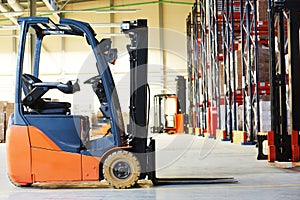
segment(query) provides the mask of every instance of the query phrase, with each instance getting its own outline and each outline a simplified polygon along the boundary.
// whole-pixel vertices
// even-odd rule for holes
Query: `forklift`
[[[153,101],[154,113],[154,122],[151,128],[152,133],[164,133],[171,134],[184,133],[188,133],[188,126],[187,128],[188,120],[188,116],[186,113],[186,81],[184,77],[180,75],[175,77],[176,87],[176,94],[158,94],[154,95]]]
[[[154,95],[154,125],[152,128],[152,132],[155,133],[165,133],[169,134],[184,133],[184,114],[182,114],[179,102],[178,101],[178,97],[174,94],[156,94],[158,95]]]
[[[208,179],[160,179],[156,177],[155,158],[155,139],[148,139],[149,91],[147,77],[148,37],[147,20],[142,19],[131,21],[122,21],[120,30],[130,38],[130,44],[126,45],[130,58],[130,99],[129,112],[130,118],[126,134],[118,96],[112,74],[108,63],[114,63],[117,57],[117,50],[112,48],[110,39],[97,40],[95,32],[88,23],[61,17],[59,23],[54,23],[49,17],[26,17],[18,19],[20,30],[16,76],[14,113],[10,117],[7,138],[7,153],[8,175],[13,184],[20,186],[30,186],[35,183],[97,181],[105,180],[112,186],[116,188],[129,188],[135,186],[138,180],[147,178],[155,184],[160,184],[174,182],[202,183],[221,182],[232,182],[232,178]],[[54,90],[71,95],[80,91],[80,81],[54,82],[44,82],[39,77],[39,68],[42,43],[44,38],[50,35],[84,37],[91,48],[96,59],[97,74],[84,81],[84,84],[89,84],[99,101],[101,111],[104,117],[108,118],[110,122],[110,134],[100,138],[89,139],[90,124],[88,116],[74,115],[71,111],[71,102],[55,102],[42,97],[48,92]],[[25,44],[28,33],[35,35],[35,48],[33,68],[31,74],[23,72]]]

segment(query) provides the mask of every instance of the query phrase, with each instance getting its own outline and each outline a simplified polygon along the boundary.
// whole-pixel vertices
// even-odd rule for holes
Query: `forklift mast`
[[[300,10],[299,1],[295,0],[269,0],[269,32],[270,54],[271,55],[270,62],[271,98],[271,124],[272,132],[268,135],[269,145],[269,161],[273,162],[276,161],[282,162],[299,161],[300,150],[299,152],[300,137],[299,133],[300,127],[299,119],[300,115],[300,106],[299,102],[300,96],[299,90],[300,78],[299,80],[300,70],[299,66],[300,58],[299,44],[300,16]],[[276,37],[278,41],[278,52],[276,52]]]
[[[129,113],[130,117],[128,126],[127,127],[127,131],[129,134],[129,138],[130,140],[129,145],[133,147],[133,152],[138,153],[146,153],[147,146],[148,128],[148,109],[149,104],[148,83],[147,77],[148,69],[147,62],[148,64],[148,35],[147,20],[143,19],[140,19],[132,21],[123,21],[121,24],[121,30],[129,36],[131,43],[127,46],[127,50],[129,54],[130,64],[130,100]]]

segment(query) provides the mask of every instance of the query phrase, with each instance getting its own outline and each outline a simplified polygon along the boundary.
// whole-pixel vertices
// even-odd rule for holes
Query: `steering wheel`
[[[100,81],[102,77],[100,76],[102,75],[97,75],[93,77],[92,77],[85,81],[84,80],[84,84],[93,84]]]

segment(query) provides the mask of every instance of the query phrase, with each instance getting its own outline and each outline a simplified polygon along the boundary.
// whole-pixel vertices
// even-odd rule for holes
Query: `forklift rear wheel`
[[[141,168],[140,164],[137,158],[133,153],[126,151],[122,150],[118,150],[109,155],[105,160],[103,166],[103,173],[104,177],[109,184],[118,189],[124,189],[129,188],[135,185],[139,179]]]

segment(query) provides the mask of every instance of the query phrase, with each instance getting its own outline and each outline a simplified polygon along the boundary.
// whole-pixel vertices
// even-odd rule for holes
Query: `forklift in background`
[[[180,133],[184,133],[184,114],[181,113],[180,104],[179,104],[177,96],[174,94],[159,94],[154,96],[154,125],[152,128],[152,132],[155,133],[166,133],[171,134]]]
[[[120,106],[118,95],[115,89],[115,84],[108,63],[115,63],[117,50],[111,48],[111,39],[105,39],[98,41],[95,33],[89,24],[71,19],[60,18],[60,22],[56,24],[47,17],[28,17],[17,19],[20,26],[16,80],[14,112],[10,117],[7,138],[7,154],[8,174],[11,181],[18,186],[29,186],[35,183],[51,182],[94,181],[106,180],[109,184],[116,188],[129,188],[135,185],[139,179],[147,178],[156,184],[180,182],[191,183],[233,182],[232,178],[208,179],[195,178],[189,179],[160,179],[156,177],[155,154],[155,139],[148,139],[149,89],[147,77],[148,38],[147,20],[124,21],[121,25],[122,32],[128,36],[131,42],[127,47],[130,58],[130,104],[129,109],[130,119],[126,134]],[[56,82],[43,82],[39,77],[39,68],[41,48],[44,37],[48,37],[52,35],[84,37],[91,48],[96,59],[97,74],[84,81],[84,84],[90,84],[93,91],[98,98],[102,114],[110,120],[111,134],[101,138],[89,139],[90,123],[88,117],[81,115],[75,115],[71,113],[71,102],[54,102],[42,97],[50,90],[57,90],[63,93],[71,95],[80,91],[80,85],[78,81],[70,81],[66,83]],[[36,36],[35,58],[32,74],[25,74],[23,69],[26,40],[26,36],[29,31]]]
[[[154,96],[154,124],[151,130],[154,133],[166,133],[170,134],[181,133],[188,133],[188,126],[187,128],[188,120],[188,116],[186,113],[186,79],[182,76],[176,76],[175,80],[176,82],[176,94],[158,94]]]

